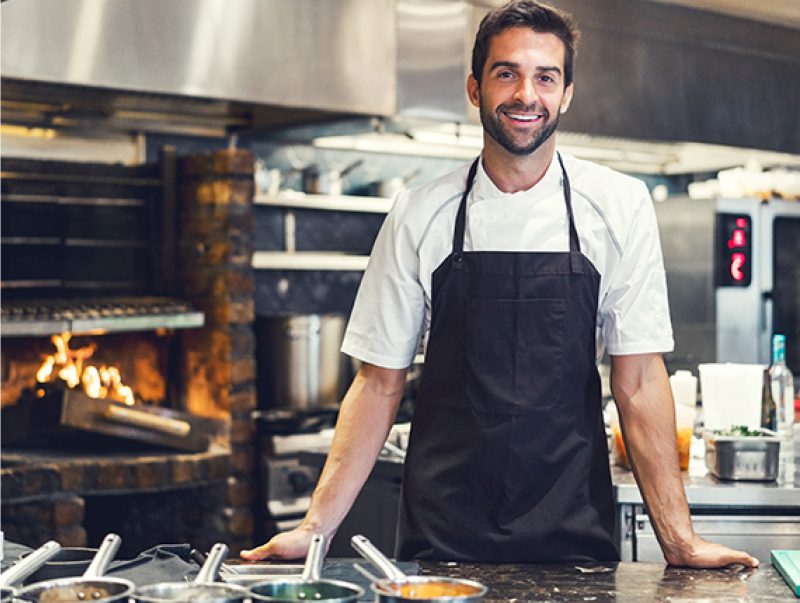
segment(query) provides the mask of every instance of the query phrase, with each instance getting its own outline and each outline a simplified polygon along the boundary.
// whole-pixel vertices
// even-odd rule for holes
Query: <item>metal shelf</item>
[[[313,209],[329,211],[361,212],[366,213],[387,213],[394,203],[394,199],[379,197],[373,197],[346,195],[332,195],[310,194],[292,191],[286,191],[275,196],[263,195],[255,195],[253,204],[294,209]]]
[[[0,328],[1,337],[49,336],[65,332],[80,333],[96,333],[150,331],[157,329],[183,329],[203,327],[205,320],[204,315],[181,300],[155,297],[127,297],[123,298],[100,298],[81,300],[65,300],[13,301],[4,303]]]
[[[324,270],[363,271],[366,267],[370,256],[317,252],[295,252],[285,251],[271,252],[260,251],[253,254],[252,265],[253,269],[274,270]]]

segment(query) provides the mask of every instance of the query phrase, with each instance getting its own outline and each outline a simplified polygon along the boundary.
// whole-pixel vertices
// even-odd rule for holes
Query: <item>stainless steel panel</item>
[[[744,550],[764,562],[770,558],[770,549],[787,549],[792,550],[800,548],[800,516],[753,516],[749,515],[729,516],[700,516],[694,515],[692,519],[695,530],[701,537],[740,550]],[[649,562],[663,562],[663,557],[648,516],[639,514],[636,518],[636,561]]]
[[[677,370],[696,370],[699,363],[716,361],[716,302],[713,273],[714,204],[711,200],[671,199],[654,204],[660,233],[675,343],[675,351],[665,354],[665,360],[670,372]]]
[[[162,93],[236,100],[295,107],[390,115],[395,110],[396,42],[394,0],[237,0],[231,3],[218,0],[37,0],[14,0],[2,3],[2,76],[8,77]]]
[[[468,17],[472,8],[463,0],[397,0],[397,41],[398,45],[397,70],[398,87],[397,92],[398,113],[404,116],[459,121],[463,121],[467,106],[465,83],[470,59],[471,41],[468,32]]]

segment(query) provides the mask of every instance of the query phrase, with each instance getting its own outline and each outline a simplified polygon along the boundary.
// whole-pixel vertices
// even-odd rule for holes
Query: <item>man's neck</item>
[[[482,156],[483,168],[488,176],[499,190],[505,193],[513,193],[530,189],[544,177],[555,155],[555,137],[551,137],[548,141],[531,154],[526,156],[518,156],[508,152],[491,139],[485,140]]]

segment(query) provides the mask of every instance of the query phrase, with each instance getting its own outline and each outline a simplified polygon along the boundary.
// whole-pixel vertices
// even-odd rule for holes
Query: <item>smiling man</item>
[[[693,532],[678,465],[674,408],[661,354],[673,347],[662,260],[653,208],[645,185],[636,179],[555,151],[558,119],[570,106],[577,31],[570,17],[546,4],[527,0],[512,2],[487,14],[477,34],[466,93],[480,111],[485,147],[476,161],[431,183],[401,194],[382,227],[359,291],[342,348],[363,363],[342,404],[332,448],[303,525],[241,555],[248,559],[304,556],[313,532],[335,533],[365,481],[396,415],[407,372],[422,334],[426,343],[425,364],[406,457],[396,554],[401,558],[506,562],[606,561],[619,559],[613,540],[614,513],[597,362],[607,348],[612,360],[612,389],[620,412],[631,460],[667,562],[709,568],[735,563],[758,565],[750,555],[702,540]]]

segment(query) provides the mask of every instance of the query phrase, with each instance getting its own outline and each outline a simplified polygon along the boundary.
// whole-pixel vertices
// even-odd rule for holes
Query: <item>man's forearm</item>
[[[614,357],[612,361],[612,390],[619,409],[626,446],[635,476],[666,559],[669,563],[683,563],[682,554],[689,546],[694,535],[678,461],[674,405],[665,368],[659,354]]]
[[[331,448],[302,526],[331,537],[346,516],[372,469],[395,418],[403,392],[406,371],[395,371],[364,365],[352,383],[342,403]]]

